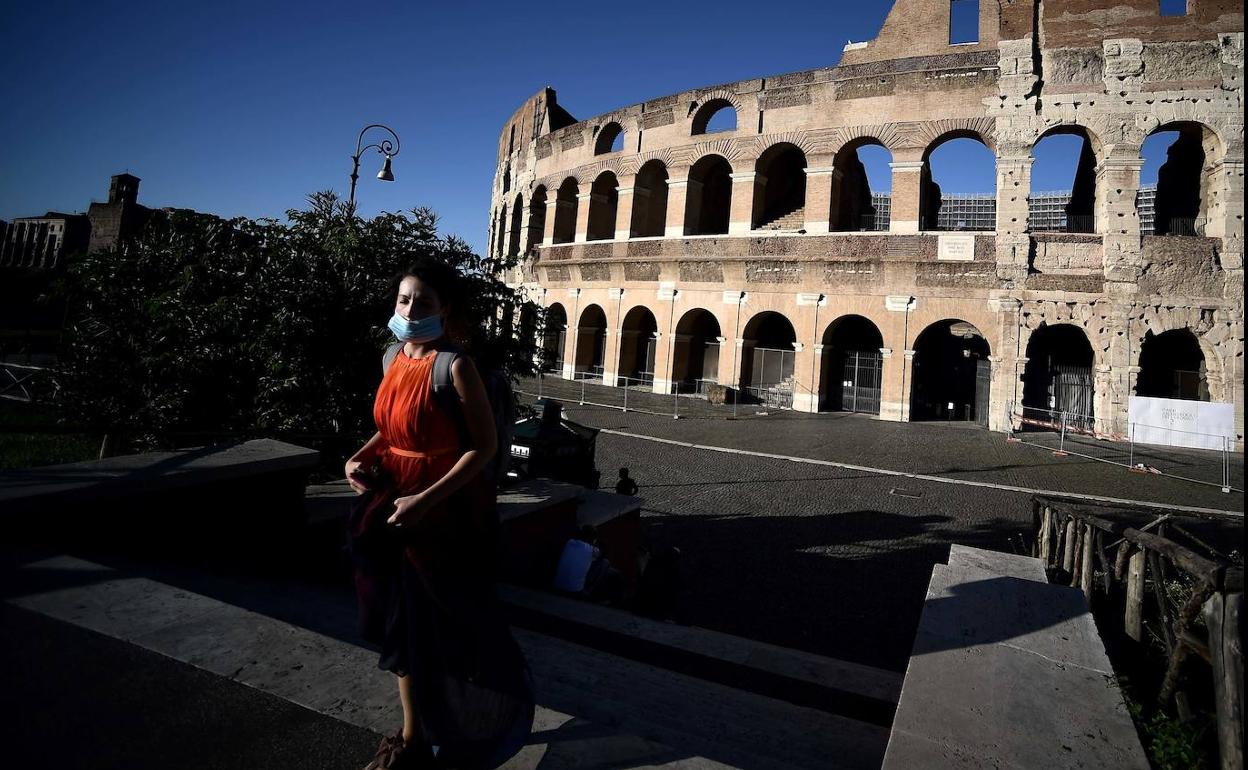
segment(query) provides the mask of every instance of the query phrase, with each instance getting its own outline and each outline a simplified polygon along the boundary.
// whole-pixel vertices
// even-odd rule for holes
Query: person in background
[[[637,495],[639,488],[636,482],[629,475],[629,471],[627,467],[623,467],[619,469],[619,479],[614,490],[617,494],[633,496]]]

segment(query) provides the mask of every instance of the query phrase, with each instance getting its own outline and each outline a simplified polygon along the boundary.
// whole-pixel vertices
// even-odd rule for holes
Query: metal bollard
[[[679,412],[678,408],[679,400],[679,394],[677,389],[673,386],[673,419],[679,419]]]
[[[628,409],[628,395],[630,388],[629,389],[627,380],[626,379],[624,390],[624,401],[623,412],[627,413]]]
[[[537,376],[538,382],[538,398],[539,400],[543,398],[543,392],[544,372],[539,371]]]
[[[586,380],[582,378],[581,380],[580,397],[579,401],[580,405],[585,405],[585,388]]]
[[[1061,413],[1061,419],[1059,445],[1058,450],[1054,452],[1054,456],[1067,456],[1067,454],[1064,450],[1064,443],[1067,425],[1067,413],[1063,410]]]
[[[1231,490],[1230,467],[1230,444],[1231,440],[1228,436],[1223,436],[1223,450],[1222,454],[1223,460],[1223,483],[1221,489],[1223,493],[1229,494]]]

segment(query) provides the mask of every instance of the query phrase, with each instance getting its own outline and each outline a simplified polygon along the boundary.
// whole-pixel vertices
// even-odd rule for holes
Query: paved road
[[[747,455],[716,452],[605,433],[598,437],[597,460],[606,487],[614,482],[614,469],[626,465],[642,487],[644,534],[649,545],[673,545],[682,549],[685,586],[680,605],[680,621],[807,651],[903,671],[933,563],[944,562],[951,542],[1009,552],[1031,541],[1031,495],[983,486],[950,484]],[[681,419],[567,404],[569,418],[599,428],[692,443],[822,459],[987,483],[1094,494],[1243,511],[1243,493],[1225,495],[1216,488],[1153,475],[1142,476],[1082,457],[1057,458],[1044,449],[1005,442],[1002,436],[963,425],[896,424],[849,415],[767,415],[731,421],[711,418]],[[1236,472],[1242,486],[1242,454]]]

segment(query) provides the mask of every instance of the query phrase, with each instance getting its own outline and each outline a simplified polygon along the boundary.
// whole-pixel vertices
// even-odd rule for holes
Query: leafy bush
[[[58,407],[66,422],[101,427],[127,438],[126,446],[139,449],[158,445],[162,434],[192,432],[236,432],[262,434],[372,434],[371,402],[380,377],[380,353],[391,337],[385,325],[393,311],[392,278],[405,264],[420,256],[437,258],[456,268],[467,281],[469,339],[461,340],[478,360],[516,375],[531,373],[534,350],[530,339],[517,339],[505,319],[517,318],[526,303],[499,278],[516,260],[480,257],[461,238],[438,236],[436,214],[425,208],[362,220],[330,192],[310,195],[308,210],[289,210],[286,221],[233,219],[175,210],[160,212],[135,242],[85,257],[71,267],[63,289],[69,306],[66,341],[60,354]]]

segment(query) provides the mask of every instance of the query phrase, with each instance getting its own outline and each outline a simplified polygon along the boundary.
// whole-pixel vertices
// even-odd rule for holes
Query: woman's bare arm
[[[460,489],[485,468],[498,449],[494,416],[481,378],[472,362],[463,355],[454,360],[451,371],[453,384],[460,401],[461,411],[468,430],[470,445],[448,473],[422,493],[424,500],[431,507],[443,501]]]

